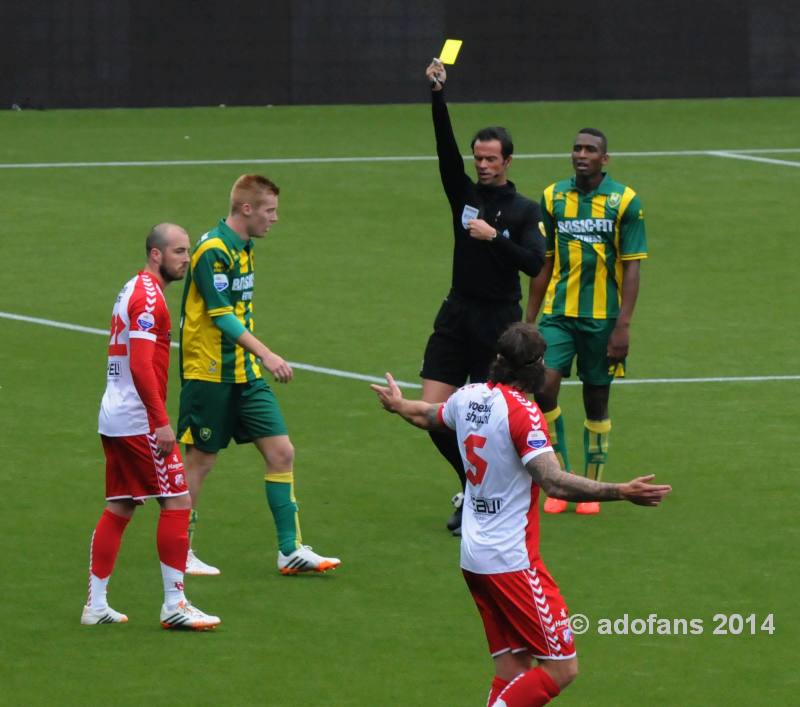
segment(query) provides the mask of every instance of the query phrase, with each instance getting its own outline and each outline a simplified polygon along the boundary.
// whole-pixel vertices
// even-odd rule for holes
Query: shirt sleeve
[[[193,257],[192,270],[192,279],[205,303],[208,314],[212,317],[220,316],[234,311],[231,299],[231,290],[230,273],[233,265],[231,257],[222,245],[215,246],[213,240],[201,245]]]
[[[627,204],[620,220],[621,239],[620,248],[620,257],[623,261],[630,260],[644,259],[648,257],[645,226],[642,204],[635,192]]]
[[[131,337],[129,357],[131,374],[134,385],[147,413],[150,430],[168,425],[169,420],[165,405],[159,392],[158,380],[153,365],[153,360],[156,348],[155,342],[143,337],[137,338]]]
[[[552,205],[553,197],[554,185],[550,185],[545,191],[541,199],[540,208],[542,234],[545,238],[545,257],[553,256],[555,252],[555,235]]]
[[[536,404],[529,401],[527,405],[522,403],[517,404],[509,412],[509,428],[513,443],[521,461],[524,464],[539,455],[552,449],[546,422],[543,415]]]
[[[458,390],[454,394],[449,397],[445,404],[440,407],[438,414],[440,422],[452,430],[456,430],[457,408],[457,399]]]
[[[450,203],[455,207],[459,207],[465,185],[469,180],[465,172],[464,163],[454,135],[446,103],[444,99],[444,90],[439,91],[432,91],[432,113],[440,175],[443,187]]]
[[[129,361],[132,380],[135,388],[146,409],[150,430],[170,424],[154,365],[154,358],[156,351],[156,343],[158,335],[169,336],[169,322],[160,317],[156,297],[142,291],[138,291],[129,299],[128,314],[130,320],[129,341]]]
[[[211,322],[231,341],[236,343],[243,333],[247,331],[245,327],[236,316],[231,311],[214,317]]]
[[[500,234],[492,241],[492,245],[505,254],[514,264],[516,268],[531,277],[535,277],[540,271],[544,261],[545,242],[540,229],[540,209],[535,203],[531,202],[527,206],[518,244]]]

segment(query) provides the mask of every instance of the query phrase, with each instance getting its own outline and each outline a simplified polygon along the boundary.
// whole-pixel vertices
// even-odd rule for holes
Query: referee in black
[[[499,336],[509,324],[522,319],[519,270],[534,278],[543,266],[545,240],[541,230],[539,205],[517,193],[513,183],[506,178],[514,147],[510,135],[502,126],[481,129],[471,141],[477,182],[469,179],[452,129],[443,90],[447,72],[436,58],[425,71],[431,86],[432,112],[441,181],[452,212],[454,244],[451,288],[434,321],[434,330],[427,343],[421,372],[423,401],[434,403],[446,401],[453,392],[467,382],[486,382]],[[459,477],[463,491],[466,477],[455,434],[447,431],[428,433],[438,450],[452,465]],[[460,535],[462,493],[452,499],[456,509],[446,525],[455,535]]]

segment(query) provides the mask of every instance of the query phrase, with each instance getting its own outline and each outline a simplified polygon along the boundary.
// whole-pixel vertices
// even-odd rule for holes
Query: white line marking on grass
[[[800,162],[785,160],[781,160],[772,158],[760,157],[748,154],[742,154],[731,151],[713,151],[708,153],[708,154],[719,157],[749,161],[771,164],[786,166],[796,167],[800,168]]]
[[[101,329],[47,319],[32,317],[5,312],[0,312],[0,318],[36,324],[56,328],[109,337],[109,331]],[[385,378],[324,367],[288,361],[290,366],[298,369],[332,376],[386,384]],[[421,388],[420,383],[397,381],[399,386],[407,388]],[[171,345],[174,349],[179,347],[178,342],[172,342]]]
[[[435,155],[425,156],[354,156],[332,157],[268,158],[188,160],[176,160],[79,162],[4,163],[0,163],[0,169],[45,169],[80,168],[191,166],[238,165],[289,165],[345,163],[415,162],[420,161],[433,161],[437,159]],[[656,157],[711,156],[737,158],[737,155],[765,153],[800,153],[800,148],[748,148],[731,150],[692,150],[613,152],[613,157]],[[514,155],[515,159],[563,159],[568,157],[570,153],[523,153]],[[777,164],[795,164],[778,160]],[[473,155],[465,155],[464,159],[471,160]],[[756,161],[770,161],[766,158]]]
[[[770,381],[793,381],[800,380],[800,375],[768,375],[766,376],[740,376],[718,377],[632,379],[618,379],[615,384],[664,384],[687,383],[765,382]],[[41,318],[33,317],[0,311],[0,318],[36,324],[51,327],[105,336],[109,336],[108,330],[101,329]],[[385,384],[385,378],[296,362],[287,362],[294,368],[332,376]],[[421,384],[413,382],[397,381],[399,386],[407,388],[421,388]],[[581,385],[580,381],[574,381],[566,380],[561,385]],[[172,342],[171,346],[178,349],[178,342]]]
[[[675,378],[628,379],[616,379],[613,385],[628,384],[661,384],[684,383],[752,382],[777,381],[789,381],[800,380],[800,375],[770,375],[768,376],[745,376],[711,377]],[[580,381],[565,381],[561,385],[579,385]]]
[[[0,318],[38,324],[50,327],[101,335],[110,336],[109,330],[105,330],[52,320],[48,319],[32,317],[6,312],[0,312]]]

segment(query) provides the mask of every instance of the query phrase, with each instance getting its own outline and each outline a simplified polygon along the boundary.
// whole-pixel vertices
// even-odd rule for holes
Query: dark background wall
[[[449,97],[454,100],[516,100],[800,95],[800,14],[793,0],[674,0],[670,3],[625,0],[609,3],[572,0],[568,3],[498,0],[233,0],[226,3],[197,0],[0,0],[0,107],[170,106],[412,102],[421,100],[421,72],[447,36],[465,40],[455,71],[466,79],[455,83]]]

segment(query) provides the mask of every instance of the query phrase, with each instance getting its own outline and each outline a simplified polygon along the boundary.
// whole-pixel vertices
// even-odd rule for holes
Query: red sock
[[[540,666],[522,674],[509,683],[499,696],[507,707],[541,707],[560,694],[560,689],[553,679]]]
[[[114,567],[124,531],[130,519],[118,515],[105,508],[96,526],[92,537],[90,563],[91,573],[97,577],[103,579],[111,575]]]
[[[188,529],[190,509],[183,509],[179,510],[161,510],[157,530],[157,545],[159,558],[162,563],[183,573],[186,566],[186,559],[189,547]]]
[[[508,686],[509,682],[497,676],[495,676],[492,681],[487,703],[487,707],[492,707],[500,693]]]

